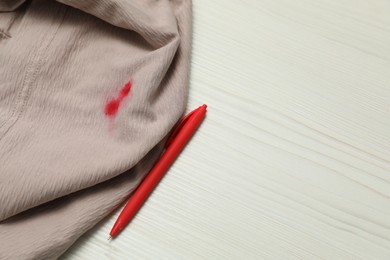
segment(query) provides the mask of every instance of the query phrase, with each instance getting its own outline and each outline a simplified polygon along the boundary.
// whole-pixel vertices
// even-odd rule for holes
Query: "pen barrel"
[[[138,206],[133,209],[129,209],[130,218],[132,218],[137,211],[142,205],[142,204],[153,190],[159,182],[169,168],[171,166],[195,131],[200,124],[204,116],[204,112],[200,111],[198,113],[194,114],[184,126],[171,143],[167,148],[160,158],[138,188],[130,199],[128,204],[134,204]]]
[[[110,233],[111,237],[116,236],[119,232],[134,216],[153,190],[177,157],[196,130],[204,118],[206,111],[206,106],[204,105],[197,109],[195,112],[182,127],[166,149],[158,161],[136,190],[123,210]]]

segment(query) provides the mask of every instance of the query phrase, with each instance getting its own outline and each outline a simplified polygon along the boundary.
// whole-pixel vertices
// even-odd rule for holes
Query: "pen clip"
[[[183,126],[185,125],[188,120],[199,108],[194,110],[185,116],[180,122],[172,133],[166,142],[165,147],[166,148],[168,147],[175,138],[180,131]]]

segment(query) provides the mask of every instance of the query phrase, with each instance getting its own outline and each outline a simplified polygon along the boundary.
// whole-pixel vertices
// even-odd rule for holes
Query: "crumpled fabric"
[[[140,1],[118,0],[44,0],[22,1],[0,0],[0,259],[56,259],[64,252],[83,234],[106,216],[130,195],[161,154],[167,136],[183,114],[187,100],[191,44],[191,0],[146,0]]]

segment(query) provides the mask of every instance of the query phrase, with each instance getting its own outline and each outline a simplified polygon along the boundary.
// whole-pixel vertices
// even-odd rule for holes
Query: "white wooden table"
[[[383,0],[193,0],[194,16],[193,56],[188,110],[204,103],[208,104],[208,114],[199,131],[134,220],[116,240],[108,242],[107,235],[119,212],[83,236],[61,259],[289,259],[390,259],[390,17],[390,1]]]

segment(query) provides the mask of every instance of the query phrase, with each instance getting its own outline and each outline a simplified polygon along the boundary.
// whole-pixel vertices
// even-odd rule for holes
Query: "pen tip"
[[[204,104],[200,107],[203,107],[205,109],[208,107],[206,106],[208,105]]]
[[[108,240],[108,241],[112,239],[112,237],[110,235],[107,240]]]

